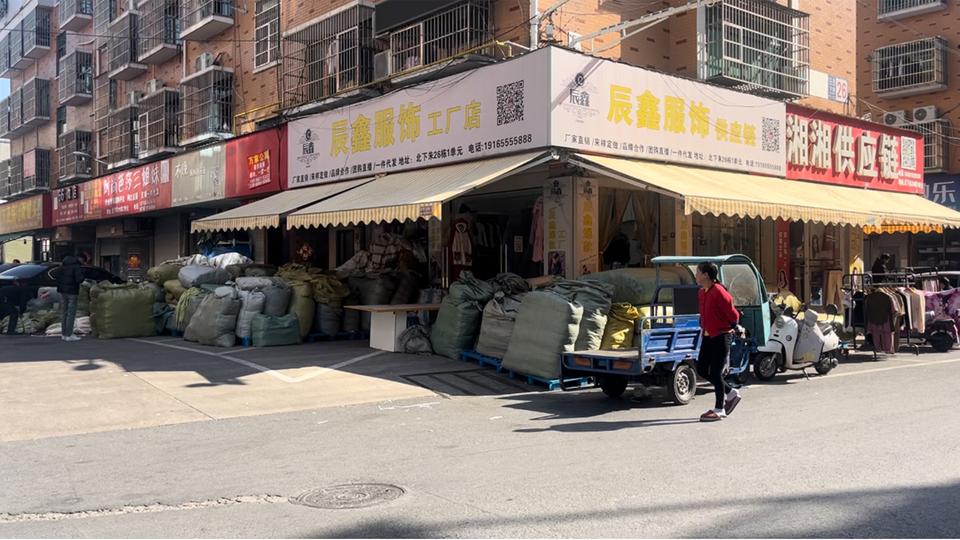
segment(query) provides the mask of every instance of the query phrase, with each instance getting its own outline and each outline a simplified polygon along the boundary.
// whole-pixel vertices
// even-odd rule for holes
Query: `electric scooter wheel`
[[[927,341],[936,352],[942,353],[950,351],[954,344],[954,339],[948,332],[935,332],[930,335]]]
[[[766,353],[762,353],[757,355],[754,361],[754,373],[757,378],[762,381],[767,381],[772,380],[779,370],[778,354]]]
[[[834,368],[833,362],[831,358],[821,358],[820,361],[815,364],[814,367],[817,373],[822,376],[827,374]]]
[[[627,387],[627,379],[624,377],[619,377],[607,375],[603,375],[599,377],[599,385],[604,393],[610,398],[614,399],[621,398]]]
[[[688,364],[682,364],[673,372],[669,378],[667,386],[667,391],[669,399],[678,405],[686,405],[693,399],[696,393],[696,388],[697,376],[693,367]]]

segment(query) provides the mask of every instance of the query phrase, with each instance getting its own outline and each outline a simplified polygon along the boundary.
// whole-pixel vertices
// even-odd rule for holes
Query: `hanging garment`
[[[867,295],[864,300],[864,312],[867,331],[871,334],[875,350],[889,352],[893,352],[894,335],[896,326],[895,305],[895,299],[888,293],[880,289]]]
[[[469,224],[464,220],[458,220],[454,225],[454,232],[452,240],[452,250],[453,264],[459,266],[472,266],[472,243],[469,232]]]
[[[543,261],[543,240],[544,242],[543,229],[544,225],[543,220],[543,198],[542,196],[537,199],[534,205],[532,213],[532,219],[530,235],[530,242],[533,249],[532,261],[538,263]]]
[[[826,272],[826,285],[824,293],[824,305],[834,304],[839,307],[843,304],[844,296],[842,288],[843,273],[842,270],[830,270]]]
[[[894,353],[894,333],[889,323],[880,324],[876,323],[868,323],[866,329],[872,338],[872,343],[875,351],[879,351],[889,353]]]
[[[925,334],[925,323],[926,305],[925,298],[921,292],[912,288],[908,288],[903,291],[909,303],[912,316],[911,321],[911,330],[919,334]]]

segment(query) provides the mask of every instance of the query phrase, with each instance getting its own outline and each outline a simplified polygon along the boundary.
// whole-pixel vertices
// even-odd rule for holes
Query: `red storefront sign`
[[[857,119],[788,104],[786,119],[787,178],[864,188],[919,194],[924,194],[924,157],[922,136],[916,133],[889,127]]]
[[[60,188],[54,192],[52,219],[53,227],[83,221],[137,214],[171,207],[172,191],[170,160],[164,160],[133,169],[105,176],[77,185]]]
[[[279,191],[286,186],[286,173],[281,154],[285,150],[286,127],[282,126],[258,132],[231,140],[226,143],[226,198],[259,196]]]
[[[49,208],[49,197],[45,195],[38,195],[10,202],[0,205],[0,234],[5,234],[35,230],[49,227],[48,217],[50,213]]]
[[[778,219],[776,222],[776,257],[777,279],[777,288],[785,290],[791,290],[792,283],[791,274],[791,260],[790,223],[786,221]]]

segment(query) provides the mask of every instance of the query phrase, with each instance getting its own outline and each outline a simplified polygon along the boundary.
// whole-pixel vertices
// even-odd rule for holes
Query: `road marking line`
[[[316,371],[299,377],[293,377],[253,362],[226,354],[207,351],[176,345],[148,340],[131,338],[130,341],[142,343],[194,353],[231,361],[270,375],[284,382],[291,383],[297,383],[306,381],[369,358],[381,355],[383,351],[377,351],[337,363],[328,367],[318,366],[313,366]]]

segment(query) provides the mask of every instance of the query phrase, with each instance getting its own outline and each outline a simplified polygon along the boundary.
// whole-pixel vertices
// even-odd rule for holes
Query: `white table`
[[[401,304],[397,305],[359,305],[345,306],[345,309],[349,309],[371,313],[370,340],[371,348],[392,352],[402,352],[399,342],[400,335],[406,330],[408,313],[424,311],[436,311],[440,310],[440,304]]]

